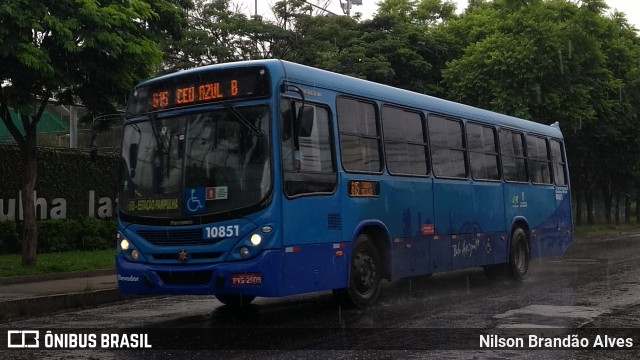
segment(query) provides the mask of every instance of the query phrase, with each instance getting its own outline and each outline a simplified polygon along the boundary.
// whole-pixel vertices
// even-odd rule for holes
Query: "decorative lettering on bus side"
[[[349,187],[348,192],[350,197],[378,197],[380,194],[379,186],[379,182],[375,181],[371,181],[351,180],[348,185]]]

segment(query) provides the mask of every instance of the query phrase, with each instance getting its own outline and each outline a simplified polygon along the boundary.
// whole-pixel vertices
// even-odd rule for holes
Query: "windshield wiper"
[[[248,128],[252,135],[254,135],[261,138],[264,134],[261,129],[258,128],[253,124],[240,112],[232,105],[228,103],[222,103],[228,111],[239,121]]]

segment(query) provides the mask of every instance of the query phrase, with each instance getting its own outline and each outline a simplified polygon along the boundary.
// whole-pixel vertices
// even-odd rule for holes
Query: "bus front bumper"
[[[282,256],[282,252],[278,250],[264,250],[261,254],[251,260],[213,264],[181,265],[160,265],[131,262],[116,254],[116,264],[117,276],[120,292],[125,295],[153,295],[157,294],[188,295],[227,295],[236,294],[268,297],[281,296],[279,292],[281,276],[276,269],[281,269],[280,263]]]

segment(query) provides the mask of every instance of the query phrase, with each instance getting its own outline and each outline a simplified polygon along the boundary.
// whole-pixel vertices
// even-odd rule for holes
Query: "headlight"
[[[250,239],[251,244],[254,246],[258,246],[260,245],[262,241],[262,237],[258,234],[253,234]]]
[[[122,239],[120,243],[120,247],[122,251],[127,251],[129,249],[130,245],[130,244],[127,239]]]

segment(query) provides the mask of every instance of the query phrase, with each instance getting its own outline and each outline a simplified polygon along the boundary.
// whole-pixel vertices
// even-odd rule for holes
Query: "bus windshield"
[[[151,114],[147,120],[126,125],[124,129],[121,165],[122,170],[119,205],[122,211],[131,215],[177,218],[232,211],[257,204],[269,193],[272,182],[269,136],[269,107],[265,105],[236,108],[227,104],[224,109],[195,113],[173,117],[159,118]]]

